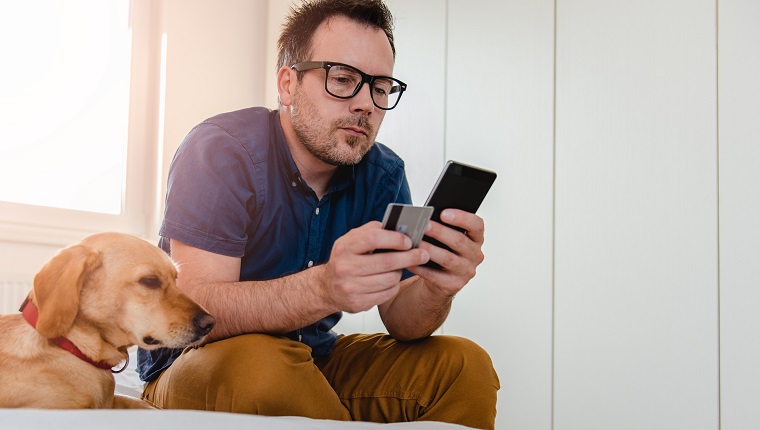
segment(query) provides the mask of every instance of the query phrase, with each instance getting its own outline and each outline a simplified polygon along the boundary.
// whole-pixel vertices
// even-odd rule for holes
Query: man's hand
[[[441,213],[442,222],[465,229],[463,233],[431,220],[425,234],[450,247],[451,252],[423,241],[418,249],[429,252],[430,259],[440,264],[446,270],[441,270],[418,266],[408,266],[409,270],[417,275],[402,282],[399,294],[378,307],[383,321],[390,334],[395,338],[402,341],[418,339],[431,335],[444,322],[450,310],[452,299],[475,275],[476,267],[485,259],[481,249],[484,239],[484,224],[482,219],[476,215],[459,210],[447,209]]]
[[[423,249],[411,249],[411,240],[402,233],[382,229],[380,222],[374,221],[350,231],[335,242],[329,261],[324,268],[321,284],[326,300],[332,303],[337,309],[353,313],[367,310],[391,299],[399,293],[400,281],[403,268],[417,266],[428,261],[429,257],[428,251]],[[377,249],[391,249],[399,252],[371,253]]]
[[[463,228],[465,232],[463,233],[431,220],[425,234],[430,237],[438,240],[451,248],[451,252],[423,241],[420,245],[420,249],[426,250],[430,255],[430,259],[441,265],[446,270],[440,270],[423,267],[410,267],[409,270],[426,280],[426,285],[432,292],[447,296],[453,296],[459,291],[475,276],[477,267],[484,259],[482,248],[484,240],[484,220],[477,215],[455,209],[445,209],[441,215],[441,220],[451,225]]]

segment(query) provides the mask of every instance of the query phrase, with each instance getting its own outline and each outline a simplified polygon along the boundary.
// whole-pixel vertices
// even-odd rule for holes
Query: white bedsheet
[[[386,429],[411,430],[430,430],[437,429],[461,430],[467,427],[452,424],[433,422],[424,422],[389,424],[382,424],[359,422],[344,422],[329,420],[319,420],[300,417],[272,417],[215,412],[183,410],[49,410],[27,409],[0,409],[0,429],[7,430],[149,430],[254,430],[258,429],[277,430],[316,430],[349,429],[382,430]]]

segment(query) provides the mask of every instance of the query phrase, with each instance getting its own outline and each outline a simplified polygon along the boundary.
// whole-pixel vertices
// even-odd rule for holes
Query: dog
[[[76,409],[81,408],[151,408],[149,403],[131,397],[114,394],[115,382],[111,369],[128,359],[127,348],[136,344],[147,350],[161,347],[180,348],[200,343],[214,326],[214,317],[176,287],[178,271],[173,261],[159,248],[139,238],[119,233],[101,233],[87,237],[79,243],[60,250],[35,276],[32,290],[22,306],[22,314],[0,315],[0,408]]]

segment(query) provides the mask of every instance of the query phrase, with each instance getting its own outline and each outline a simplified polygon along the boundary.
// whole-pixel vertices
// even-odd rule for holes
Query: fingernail
[[[452,212],[450,211],[443,211],[441,215],[441,219],[444,221],[448,221],[449,222],[454,220],[454,216]]]

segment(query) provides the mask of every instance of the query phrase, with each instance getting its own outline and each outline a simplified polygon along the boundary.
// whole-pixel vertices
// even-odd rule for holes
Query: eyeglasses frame
[[[325,70],[325,91],[332,96],[341,99],[350,99],[357,95],[361,90],[366,82],[372,90],[372,83],[378,79],[389,79],[399,84],[398,86],[393,86],[389,95],[398,92],[399,96],[393,106],[389,107],[382,107],[377,104],[374,99],[374,94],[370,91],[371,98],[375,106],[382,110],[392,110],[397,106],[403,94],[407,88],[407,84],[395,78],[387,76],[382,76],[370,75],[353,66],[343,63],[327,61],[308,61],[292,64],[290,67],[298,72],[303,72],[320,68]],[[327,78],[330,68],[335,66],[340,66],[349,68],[358,72],[362,79],[350,96],[338,96],[329,91],[327,84]]]

